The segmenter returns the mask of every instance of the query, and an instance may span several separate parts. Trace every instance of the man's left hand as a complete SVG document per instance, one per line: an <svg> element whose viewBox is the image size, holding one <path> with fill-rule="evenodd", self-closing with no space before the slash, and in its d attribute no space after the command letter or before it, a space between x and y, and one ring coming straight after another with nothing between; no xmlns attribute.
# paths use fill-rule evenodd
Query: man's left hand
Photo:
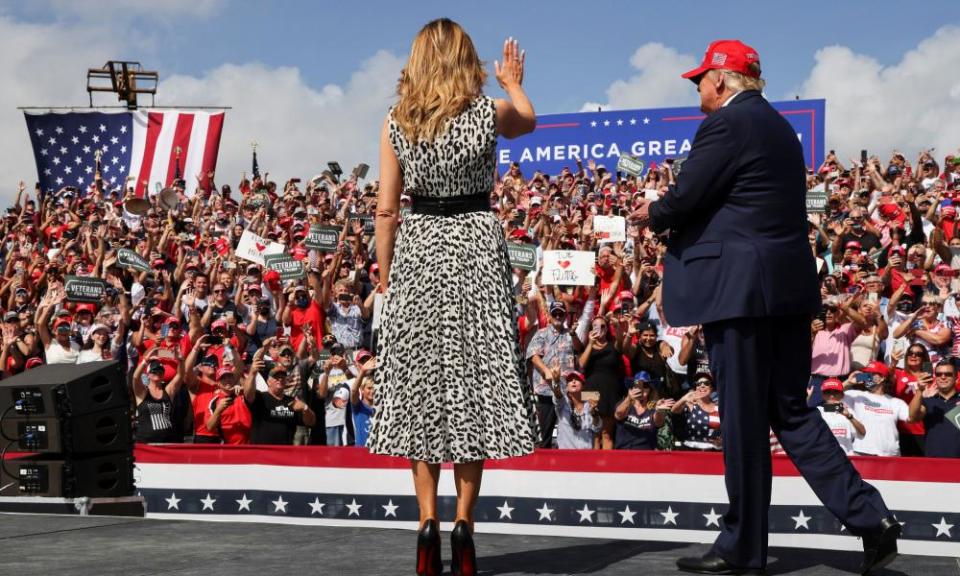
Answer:
<svg viewBox="0 0 960 576"><path fill-rule="evenodd" d="M650 222L649 209L651 201L645 199L641 199L639 206L628 215L627 219L635 224L639 227L648 227Z"/></svg>

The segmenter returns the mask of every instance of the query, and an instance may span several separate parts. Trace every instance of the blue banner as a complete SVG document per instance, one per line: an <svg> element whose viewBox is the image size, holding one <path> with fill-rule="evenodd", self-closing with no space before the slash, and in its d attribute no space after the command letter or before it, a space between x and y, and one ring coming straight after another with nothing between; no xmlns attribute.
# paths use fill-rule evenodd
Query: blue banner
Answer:
<svg viewBox="0 0 960 576"><path fill-rule="evenodd" d="M698 128L705 116L697 107L684 107L573 113L539 116L536 131L514 140L498 139L497 162L500 173L506 172L511 162L519 161L522 172L529 178L537 170L555 176L566 166L575 171L577 157L586 163L590 158L614 172L620 155L634 156L649 166L651 162L660 163L667 158L683 158L687 156ZM812 100L796 100L771 103L794 128L802 144L806 165L815 170L824 160L824 123L825 99Z"/></svg>

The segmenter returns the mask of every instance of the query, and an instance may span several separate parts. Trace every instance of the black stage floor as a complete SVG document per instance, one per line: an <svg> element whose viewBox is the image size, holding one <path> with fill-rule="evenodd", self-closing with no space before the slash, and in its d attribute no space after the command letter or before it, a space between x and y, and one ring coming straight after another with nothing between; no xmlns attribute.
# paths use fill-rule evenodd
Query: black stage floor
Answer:
<svg viewBox="0 0 960 576"><path fill-rule="evenodd" d="M405 530L132 519L128 518L0 514L0 574L58 576L202 575L206 576L413 575L415 532ZM482 576L594 574L607 576L680 574L673 567L676 556L703 554L705 545L570 538L477 534L478 560ZM772 548L767 573L812 576L856 573L860 553ZM880 575L960 576L959 559L901 556ZM449 560L449 540L445 538L444 558Z"/></svg>

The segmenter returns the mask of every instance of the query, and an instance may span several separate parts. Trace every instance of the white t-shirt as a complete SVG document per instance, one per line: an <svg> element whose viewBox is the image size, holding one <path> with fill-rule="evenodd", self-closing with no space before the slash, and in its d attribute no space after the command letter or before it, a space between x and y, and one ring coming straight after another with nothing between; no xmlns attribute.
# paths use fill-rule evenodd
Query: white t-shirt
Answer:
<svg viewBox="0 0 960 576"><path fill-rule="evenodd" d="M849 419L840 413L834 412L826 412L821 405L818 408L824 420L837 440L844 452L849 455L853 450L853 446L854 440L857 435L855 428Z"/></svg>
<svg viewBox="0 0 960 576"><path fill-rule="evenodd" d="M51 340L50 345L45 349L46 364L76 364L80 351L80 346L76 342L70 341L70 349L67 350L62 347L59 342L55 340Z"/></svg>
<svg viewBox="0 0 960 576"><path fill-rule="evenodd" d="M900 456L897 422L909 420L909 406L901 399L885 395L880 395L858 390L847 390L844 396L844 401L853 414L863 425L866 432L864 436L854 438L853 449L856 453L880 456Z"/></svg>

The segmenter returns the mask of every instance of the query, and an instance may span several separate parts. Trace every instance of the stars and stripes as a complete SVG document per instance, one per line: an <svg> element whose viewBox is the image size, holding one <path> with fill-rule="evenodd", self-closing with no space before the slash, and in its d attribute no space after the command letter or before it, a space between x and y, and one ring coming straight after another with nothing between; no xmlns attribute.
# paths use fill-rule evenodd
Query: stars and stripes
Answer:
<svg viewBox="0 0 960 576"><path fill-rule="evenodd" d="M335 520L384 520L405 522L416 521L419 513L415 497L398 495L298 493L294 492L185 490L142 489L141 493L147 500L148 509L161 513L213 515L224 517L249 514L290 518L321 518ZM580 527L609 527L682 530L717 530L721 528L726 505L717 503L639 501L508 498L480 497L475 515L477 522L483 522ZM823 507L772 505L769 513L770 531L776 533L803 533L837 535L850 535L828 510ZM921 540L960 541L960 531L952 530L960 516L938 512L898 511L897 516L904 528L904 537ZM439 505L454 507L454 498L442 497Z"/></svg>
<svg viewBox="0 0 960 576"><path fill-rule="evenodd" d="M83 192L93 183L96 165L95 154L99 151L101 158L101 173L106 190L122 187L129 177L140 195L144 190L171 185L179 168L189 180L200 174L202 186L207 184L207 173L215 169L225 113L181 110L145 110L133 111L92 111L46 112L25 111L25 118L35 158L40 185L44 193L54 192L66 186L75 186ZM180 148L180 160L178 166L175 150ZM193 185L187 185L187 194L193 194Z"/></svg>

